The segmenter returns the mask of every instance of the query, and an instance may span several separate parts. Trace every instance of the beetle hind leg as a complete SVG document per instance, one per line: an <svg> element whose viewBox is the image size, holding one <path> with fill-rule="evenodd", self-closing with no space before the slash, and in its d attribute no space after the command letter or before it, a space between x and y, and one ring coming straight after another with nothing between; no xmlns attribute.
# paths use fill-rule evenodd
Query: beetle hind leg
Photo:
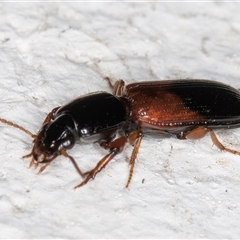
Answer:
<svg viewBox="0 0 240 240"><path fill-rule="evenodd" d="M219 140L216 135L214 131L212 129L205 126L200 126L191 130L185 131L187 132L182 132L182 133L177 135L178 138L181 139L191 139L193 140L202 138L208 133L209 133L212 141L214 145L220 149L220 150L229 152L230 153L240 155L240 151L234 150L224 146Z"/></svg>
<svg viewBox="0 0 240 240"><path fill-rule="evenodd" d="M213 142L215 146L217 146L220 150L230 152L230 153L240 155L240 151L234 150L224 146L218 139L216 135L212 129L209 129L209 131L212 141Z"/></svg>

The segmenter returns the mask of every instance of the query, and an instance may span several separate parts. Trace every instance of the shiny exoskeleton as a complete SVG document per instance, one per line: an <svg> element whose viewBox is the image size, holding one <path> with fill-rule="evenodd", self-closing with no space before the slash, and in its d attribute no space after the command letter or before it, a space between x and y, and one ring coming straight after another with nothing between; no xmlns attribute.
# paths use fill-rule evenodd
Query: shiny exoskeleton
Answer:
<svg viewBox="0 0 240 240"><path fill-rule="evenodd" d="M31 153L23 157L33 157L30 166L35 165L36 167L40 163L45 164L40 168L39 173L43 171L57 156L62 155L70 159L79 173L85 179L74 188L76 188L84 185L100 171L101 171L114 156L122 151L127 142L133 145L133 150L129 162L130 166L129 175L126 187L128 187L132 178L133 170L139 147L144 134L152 132L159 134L170 134L175 136L180 139L198 139L203 137L209 132L214 144L219 148L234 154L240 154L240 152L228 148L222 145L216 136L213 130L215 128L221 128L238 127L240 124L240 91L225 84L213 81L203 80L176 80L162 81L140 82L127 85L121 80L112 85L109 79L107 79L109 84L113 90L113 94L105 92L98 92L89 94L78 98L61 107L54 108L48 115L44 121L42 126L37 135L35 135L18 125L4 119L0 117L0 121L9 125L16 127L30 135L34 138L34 144ZM102 148L109 149L109 153L101 159L93 169L84 173L80 170L73 157L68 154L66 150L71 149L78 140L86 142L98 142Z"/></svg>

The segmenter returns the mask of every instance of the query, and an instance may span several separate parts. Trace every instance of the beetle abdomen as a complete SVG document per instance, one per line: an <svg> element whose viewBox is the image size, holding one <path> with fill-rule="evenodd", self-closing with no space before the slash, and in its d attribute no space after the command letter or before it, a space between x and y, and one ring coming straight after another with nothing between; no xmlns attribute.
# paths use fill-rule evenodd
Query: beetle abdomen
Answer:
<svg viewBox="0 0 240 240"><path fill-rule="evenodd" d="M172 81L166 81L144 82L136 83L126 86L126 94L130 101L132 112L132 116L133 120L141 125L157 129L163 129L167 127L196 125L218 126L240 124L240 93L235 89L227 85L213 81L203 80L174 80Z"/></svg>

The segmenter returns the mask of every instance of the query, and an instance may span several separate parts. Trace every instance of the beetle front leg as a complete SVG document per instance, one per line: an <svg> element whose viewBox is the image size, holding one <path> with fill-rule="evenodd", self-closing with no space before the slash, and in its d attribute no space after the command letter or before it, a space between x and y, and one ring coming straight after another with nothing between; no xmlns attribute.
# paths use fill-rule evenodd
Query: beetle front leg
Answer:
<svg viewBox="0 0 240 240"><path fill-rule="evenodd" d="M127 141L127 137L124 136L120 137L111 142L107 143L104 142L100 145L106 149L110 149L110 153L101 159L93 169L83 174L87 176L86 177L85 180L81 182L81 183L74 187L75 189L84 185L91 179L94 179L97 173L101 171L116 155L122 151Z"/></svg>
<svg viewBox="0 0 240 240"><path fill-rule="evenodd" d="M220 149L220 150L229 152L233 154L237 154L240 155L240 151L233 150L227 147L226 147L221 143L212 129L205 126L200 126L193 129L182 133L176 136L180 139L191 139L193 140L203 138L209 131L211 139L214 145Z"/></svg>

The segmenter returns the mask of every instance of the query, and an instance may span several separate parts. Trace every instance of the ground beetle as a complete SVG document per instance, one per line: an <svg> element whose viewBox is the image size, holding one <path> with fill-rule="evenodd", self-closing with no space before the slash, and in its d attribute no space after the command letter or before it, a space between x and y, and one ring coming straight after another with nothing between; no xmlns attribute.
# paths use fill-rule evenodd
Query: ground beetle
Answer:
<svg viewBox="0 0 240 240"><path fill-rule="evenodd" d="M240 151L235 151L224 146L220 142L217 138L213 130L215 128L223 128L238 127L240 124L240 92L232 87L218 82L206 80L176 80L140 82L129 84L126 87L123 80L119 80L113 85L110 80L106 78L114 93L98 92L89 94L78 98L70 102L63 106L55 108L48 114L41 127L37 135L33 134L24 128L0 117L1 122L17 128L32 136L34 144L31 153L23 157L32 157L30 168L33 164L37 167L39 163L45 164L39 170L40 174L57 156L62 155L70 159L78 172L85 179L74 188L80 187L84 185L108 164L114 156L122 151L127 141L134 146L130 159L130 167L128 179L126 187L129 186L132 176L135 162L140 144L144 134L153 132L161 134L168 134L176 136L179 139L199 139L210 133L212 141L219 149L227 151L231 153L240 155ZM68 154L66 150L71 149L78 140L89 142L98 142L102 148L109 149L109 153L101 159L93 169L87 172L83 173L78 166L73 157Z"/></svg>

